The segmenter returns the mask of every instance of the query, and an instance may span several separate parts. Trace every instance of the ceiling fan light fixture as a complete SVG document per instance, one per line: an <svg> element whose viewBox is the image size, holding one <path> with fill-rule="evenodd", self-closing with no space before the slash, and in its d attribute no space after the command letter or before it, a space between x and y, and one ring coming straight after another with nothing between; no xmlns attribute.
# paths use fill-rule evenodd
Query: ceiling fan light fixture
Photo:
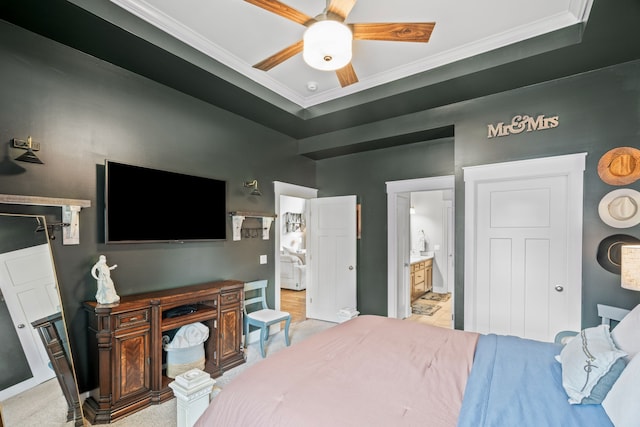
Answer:
<svg viewBox="0 0 640 427"><path fill-rule="evenodd" d="M351 61L352 55L352 47L353 35L349 27L337 21L331 20L323 20L315 23L308 28L304 33L303 54L304 61L310 66L316 69L326 71L333 71L344 67Z"/></svg>

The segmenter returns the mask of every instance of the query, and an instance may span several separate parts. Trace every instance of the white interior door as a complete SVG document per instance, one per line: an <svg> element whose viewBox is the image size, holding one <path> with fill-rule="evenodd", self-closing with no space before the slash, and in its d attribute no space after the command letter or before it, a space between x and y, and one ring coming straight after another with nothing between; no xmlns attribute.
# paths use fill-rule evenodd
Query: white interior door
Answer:
<svg viewBox="0 0 640 427"><path fill-rule="evenodd" d="M406 232L396 234L397 242L397 265L402 267L397 269L398 275L398 288L397 311L399 318L406 318L411 316L411 304L410 263L410 238L409 234L410 226L410 211L411 201L410 194L397 194L397 224L399 230L406 230Z"/></svg>
<svg viewBox="0 0 640 427"><path fill-rule="evenodd" d="M444 264L445 264L444 270L446 271L444 280L443 281L443 286L442 293L446 293L449 292L454 293L454 260L455 262L453 247L454 249L454 235L453 230L455 226L454 222L453 213L452 201L446 201L445 204L443 216L444 221L443 232L444 233L443 242L446 242L446 247L443 252L446 257Z"/></svg>
<svg viewBox="0 0 640 427"><path fill-rule="evenodd" d="M468 189L471 200L473 223L467 244L472 246L474 258L465 258L474 269L470 270L472 287L465 286L465 329L485 333L507 334L544 341L552 341L556 333L564 329L580 330L581 273L574 268L581 258L581 250L575 250L575 239L581 240L582 185L577 189L575 179L567 172L540 176L545 167L535 167L532 176L523 176L521 170L517 172L520 176L473 180ZM578 224L574 223L574 214L580 212Z"/></svg>
<svg viewBox="0 0 640 427"><path fill-rule="evenodd" d="M357 277L356 254L356 196L342 196L313 199L308 201L307 248L307 262L310 273L307 277L307 317L324 321L339 322L338 311L343 308L356 308L356 285Z"/></svg>
<svg viewBox="0 0 640 427"><path fill-rule="evenodd" d="M49 244L40 245L7 253L0 255L0 286L19 339L33 375L31 379L0 392L0 396L4 399L54 377L55 373L48 365L49 359L43 344L36 329L31 326L31 322L61 311Z"/></svg>

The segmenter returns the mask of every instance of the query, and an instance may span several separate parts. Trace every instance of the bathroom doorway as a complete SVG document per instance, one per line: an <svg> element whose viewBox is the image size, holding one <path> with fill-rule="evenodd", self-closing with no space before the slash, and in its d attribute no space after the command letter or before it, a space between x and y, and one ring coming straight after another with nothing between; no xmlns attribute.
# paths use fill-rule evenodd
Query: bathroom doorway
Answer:
<svg viewBox="0 0 640 427"><path fill-rule="evenodd" d="M430 298L425 303L438 306L430 316L426 314L414 319L438 324L438 326L453 327L454 257L454 176L439 177L387 182L388 206L388 317L411 318L413 314L412 304L417 296ZM422 288L420 274L426 275L424 288ZM428 265L419 266L423 262Z"/></svg>
<svg viewBox="0 0 640 427"><path fill-rule="evenodd" d="M410 290L411 312L409 319L418 322L448 328L452 328L451 303L452 305L450 289L454 288L451 279L453 275L452 231L453 227L448 226L453 222L452 211L453 193L450 189L410 192L409 242L410 248Z"/></svg>

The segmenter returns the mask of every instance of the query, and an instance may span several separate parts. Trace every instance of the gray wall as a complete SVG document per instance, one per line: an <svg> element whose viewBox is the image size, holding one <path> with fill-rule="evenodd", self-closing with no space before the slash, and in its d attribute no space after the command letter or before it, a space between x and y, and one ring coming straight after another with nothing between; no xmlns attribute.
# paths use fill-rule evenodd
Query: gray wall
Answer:
<svg viewBox="0 0 640 427"><path fill-rule="evenodd" d="M317 165L319 196L356 195L361 207L361 237L358 241L358 272L357 301L358 309L361 313L387 315L387 216L386 181L390 181L433 176L452 175L454 163L454 144L452 140L441 140L436 142L426 142L350 155L319 161Z"/></svg>
<svg viewBox="0 0 640 427"><path fill-rule="evenodd" d="M12 138L25 139L30 135L43 146L37 153L44 165L15 162L26 170L20 175L0 175L0 193L83 199L91 200L92 206L80 212L80 246L63 246L60 235L52 244L64 307L79 375L81 390L87 390L86 324L81 302L95 298L96 283L89 273L99 254L106 255L109 265L118 264L111 276L120 295L182 286L220 279L251 280L261 278L274 279L274 264L259 265L259 254L267 254L269 260L274 260L274 240L256 239L207 243L106 245L102 243L102 170L106 159L155 168L227 180L227 206L229 210L246 210L274 213L273 180L315 186L315 166L311 160L296 155L296 141L279 133L86 55L0 21L0 80L3 94L0 109L0 161L16 158L25 151L8 147ZM258 178L263 197L249 196L242 182ZM42 213L43 209L0 205L4 212ZM60 222L60 209L48 208L43 211L50 222ZM168 201L166 209L181 209ZM229 219L228 237L232 233Z"/></svg>
<svg viewBox="0 0 640 427"><path fill-rule="evenodd" d="M610 191L621 188L604 183L597 174L597 163L603 154L616 146L640 146L640 60L626 64L468 102L460 107L460 120L456 122L456 185L462 186L461 167L480 164L583 152L588 152L584 176L583 233L583 326L592 326L598 323L596 304L603 303L630 308L640 302L640 293L622 289L619 276L605 270L595 261L598 243L609 235L621 233L640 237L640 226L624 229L618 229L608 226L600 219L597 210L601 198ZM486 124L509 120L516 114L559 116L560 124L557 128L496 139L487 139ZM456 192L457 229L463 229L463 192ZM458 251L464 248L462 236L458 235L456 269L462 268L463 255ZM640 190L640 181L624 187ZM459 276L456 289L463 289ZM462 321L461 313L457 313L457 323Z"/></svg>
<svg viewBox="0 0 640 427"><path fill-rule="evenodd" d="M640 302L640 294L619 288L619 277L602 269L595 260L596 247L603 237L621 232L640 237L639 226L619 231L603 224L597 215L597 205L602 196L615 188L601 182L596 172L597 159L609 149L624 145L638 145L640 132L640 61L582 75L392 119L381 125L395 127L399 133L455 125L455 138L347 155L314 162L296 155L299 148L293 139L128 72L5 23L0 23L0 79L3 95L0 118L2 153L13 159L24 152L7 148L11 138L25 139L30 135L43 146L37 154L45 165L23 164L24 174L0 176L0 193L90 199L93 207L81 210L81 245L62 247L60 238L52 243L67 320L71 320L71 333L82 390L86 390L85 324L80 302L94 298L95 282L88 273L100 253L106 255L110 264L119 264L112 276L121 295L229 278L247 280L263 277L273 280L273 264L258 265L258 256L265 253L273 260L273 241L253 240L182 244L106 245L101 243L100 179L104 159L228 180L228 209L273 212L272 180L320 188L320 196L355 194L362 205L362 238L359 242L358 306L363 314L386 314L386 204L385 181L455 174L456 180L456 326L462 327L464 198L462 172L464 166L588 151L584 202L583 325L596 323L595 304L599 302L630 307ZM514 114L559 115L561 125L555 129L487 140L486 124L510 120ZM264 195L260 198L250 197L241 182L257 177ZM358 127L358 136L376 140L376 125ZM44 209L48 219L59 216L58 209ZM326 137L334 142L343 133L337 132ZM640 181L628 186L640 190Z"/></svg>
<svg viewBox="0 0 640 427"><path fill-rule="evenodd" d="M385 181L456 174L456 298L456 328L463 328L464 204L464 186L462 168L467 166L583 152L588 152L584 186L583 280L583 326L591 326L598 323L596 303L604 303L630 308L640 302L640 293L622 289L619 283L621 277L603 269L596 261L597 246L602 239L610 235L621 233L640 238L640 226L624 229L612 228L601 221L597 212L598 203L605 194L617 188L601 181L597 173L597 162L606 151L619 146L640 146L640 60L610 68L568 78L388 120L388 126L394 126L396 133L401 134L403 129L430 128L449 125L455 126L455 140L446 144L421 143L399 148L390 148L319 161L317 165L317 183L323 195L356 194L362 203L362 239L359 246L358 307L365 313L385 314L387 297L386 242L386 206ZM557 128L493 139L487 139L487 125L510 120L516 114L559 116L560 124ZM375 140L379 131L375 125L358 128L359 138ZM335 133L325 140L328 146L341 136ZM640 180L626 187L640 190ZM316 138L313 143L323 142Z"/></svg>
<svg viewBox="0 0 640 427"><path fill-rule="evenodd" d="M36 231L40 224L35 218L16 216L4 216L0 215L0 254L14 251L30 247L47 243L47 235L43 230L39 232Z"/></svg>

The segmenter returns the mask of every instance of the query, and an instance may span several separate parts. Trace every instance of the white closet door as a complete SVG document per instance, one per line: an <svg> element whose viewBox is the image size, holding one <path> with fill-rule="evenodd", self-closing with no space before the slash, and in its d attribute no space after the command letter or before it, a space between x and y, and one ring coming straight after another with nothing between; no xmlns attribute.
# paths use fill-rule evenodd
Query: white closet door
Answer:
<svg viewBox="0 0 640 427"><path fill-rule="evenodd" d="M582 181L570 170L558 171L546 169L539 163L545 159L537 159L532 161L516 162L509 173L508 164L490 165L498 169L505 168L503 176L495 177L496 170L488 170L488 176L484 177L479 169L474 169L468 182L471 218L467 218L466 237L468 235L465 262L470 264L464 269L470 280L465 280L465 329L485 333L507 334L551 342L558 331L568 329L579 330L581 325L581 269ZM583 170L578 167L580 179Z"/></svg>

